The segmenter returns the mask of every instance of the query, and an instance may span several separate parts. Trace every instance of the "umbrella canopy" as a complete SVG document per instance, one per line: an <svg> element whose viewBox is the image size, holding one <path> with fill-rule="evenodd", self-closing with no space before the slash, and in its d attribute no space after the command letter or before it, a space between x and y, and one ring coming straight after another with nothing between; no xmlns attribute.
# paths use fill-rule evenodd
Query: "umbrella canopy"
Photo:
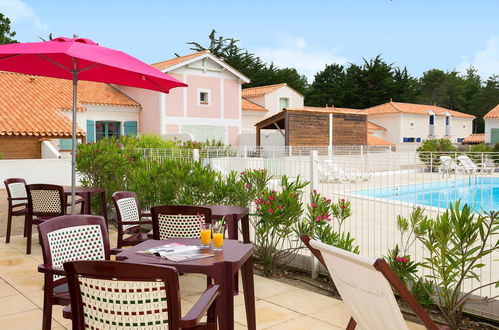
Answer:
<svg viewBox="0 0 499 330"><path fill-rule="evenodd" d="M77 87L78 80L82 80L116 84L147 89L167 93L174 87L186 87L186 84L123 52L101 46L89 39L79 38L68 38L60 37L47 42L25 43L19 43L0 45L0 70L42 76L73 80L72 135L72 213L74 213L75 191L75 162Z"/></svg>

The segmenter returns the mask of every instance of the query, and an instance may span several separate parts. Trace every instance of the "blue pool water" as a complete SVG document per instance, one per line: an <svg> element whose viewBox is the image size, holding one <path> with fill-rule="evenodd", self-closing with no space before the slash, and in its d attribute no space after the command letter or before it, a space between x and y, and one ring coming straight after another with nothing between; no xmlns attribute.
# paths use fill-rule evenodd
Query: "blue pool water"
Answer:
<svg viewBox="0 0 499 330"><path fill-rule="evenodd" d="M450 203L461 200L461 206L465 203L469 204L477 212L493 210L499 210L499 178L476 177L472 178L441 182L435 182L424 184L407 185L374 189L361 190L349 192L353 194L405 202L415 204L444 208L447 208Z"/></svg>

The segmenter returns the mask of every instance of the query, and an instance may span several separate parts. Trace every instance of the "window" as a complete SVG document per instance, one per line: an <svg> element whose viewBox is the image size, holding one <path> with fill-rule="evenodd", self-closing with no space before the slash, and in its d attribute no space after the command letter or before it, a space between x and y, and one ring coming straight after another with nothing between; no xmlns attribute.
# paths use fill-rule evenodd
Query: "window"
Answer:
<svg viewBox="0 0 499 330"><path fill-rule="evenodd" d="M446 126L450 126L450 116L446 116L445 124Z"/></svg>
<svg viewBox="0 0 499 330"><path fill-rule="evenodd" d="M416 138L412 137L404 137L403 140L403 142L407 143L412 142L416 142Z"/></svg>
<svg viewBox="0 0 499 330"><path fill-rule="evenodd" d="M95 132L96 140L98 141L104 138L108 137L108 138L112 137L119 138L121 135L121 124L120 122L110 121L96 121L95 124Z"/></svg>
<svg viewBox="0 0 499 330"><path fill-rule="evenodd" d="M211 95L210 90L204 89L198 89L198 105L209 106L211 103Z"/></svg>
<svg viewBox="0 0 499 330"><path fill-rule="evenodd" d="M280 105L279 109L282 110L284 108L288 108L289 106L289 99L287 98L281 98L279 99Z"/></svg>
<svg viewBox="0 0 499 330"><path fill-rule="evenodd" d="M435 116L434 115L430 115L429 118L429 125L434 125Z"/></svg>

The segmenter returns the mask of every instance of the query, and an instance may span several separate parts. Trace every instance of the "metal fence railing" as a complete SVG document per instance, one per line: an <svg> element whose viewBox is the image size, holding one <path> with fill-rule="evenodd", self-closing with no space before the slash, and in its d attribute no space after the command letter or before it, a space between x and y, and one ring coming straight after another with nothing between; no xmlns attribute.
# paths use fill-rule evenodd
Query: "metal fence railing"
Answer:
<svg viewBox="0 0 499 330"><path fill-rule="evenodd" d="M285 175L291 178L299 177L310 182L306 189L304 204L309 203L308 196L313 189L331 199L345 198L351 202L352 216L346 223L346 227L360 247L362 255L372 258L383 256L400 241L401 237L396 228L397 215L408 216L415 207L422 206L429 217L435 217L443 213L449 204L459 200L470 205L476 214L492 210L499 210L499 153L447 152L397 152L390 147L336 146L334 147L241 148L196 150L180 149L142 149L143 156L151 160L159 160L167 158L199 160L224 174L234 171L240 172L246 169L267 169L270 174L277 178ZM484 283L499 279L499 253L494 253L482 261L486 266L480 269L479 274ZM467 308L474 313L497 318L499 314L499 299L491 304L474 305ZM477 296L492 297L499 295L499 288L491 286L477 290ZM417 243L412 247L412 256L421 261L428 254L422 246ZM464 291L481 286L479 282L469 279L464 284ZM278 184L279 180L272 180L273 184Z"/></svg>

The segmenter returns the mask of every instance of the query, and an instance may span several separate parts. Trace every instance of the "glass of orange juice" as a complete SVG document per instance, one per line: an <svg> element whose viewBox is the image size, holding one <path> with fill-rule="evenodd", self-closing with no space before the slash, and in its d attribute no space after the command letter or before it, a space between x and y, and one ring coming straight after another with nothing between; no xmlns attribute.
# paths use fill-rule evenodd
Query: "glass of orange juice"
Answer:
<svg viewBox="0 0 499 330"><path fill-rule="evenodd" d="M218 222L213 225L213 250L216 251L222 251L223 247L224 239L225 228L225 224Z"/></svg>
<svg viewBox="0 0 499 330"><path fill-rule="evenodd" d="M201 230L200 234L201 238L201 247L205 248L209 248L210 247L211 237L212 232L211 229L211 224L207 223L203 223L201 226Z"/></svg>

